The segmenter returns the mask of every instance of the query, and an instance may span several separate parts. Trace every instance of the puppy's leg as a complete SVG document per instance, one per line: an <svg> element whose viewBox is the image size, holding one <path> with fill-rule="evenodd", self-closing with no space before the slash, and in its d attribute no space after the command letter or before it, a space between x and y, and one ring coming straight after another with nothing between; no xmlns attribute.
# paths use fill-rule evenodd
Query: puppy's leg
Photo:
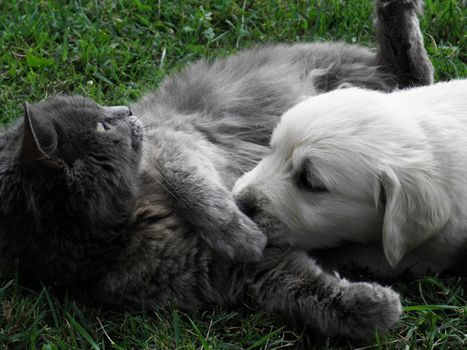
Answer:
<svg viewBox="0 0 467 350"><path fill-rule="evenodd" d="M385 71L394 75L397 79L399 88L431 84L433 81L433 67L428 57L425 49L417 15L422 15L423 0L378 0L376 3L376 27L378 42L377 64L381 66Z"/></svg>
<svg viewBox="0 0 467 350"><path fill-rule="evenodd" d="M258 263L252 265L255 269L245 274L251 278L249 287L256 302L267 311L277 313L285 316L292 320L302 322L311 326L329 336L339 336L364 339L373 337L376 329L381 333L391 328L398 321L401 311L401 306L398 294L390 289L374 283L353 283L324 272L306 253L294 251L285 252L270 247L265 253L265 257Z"/></svg>

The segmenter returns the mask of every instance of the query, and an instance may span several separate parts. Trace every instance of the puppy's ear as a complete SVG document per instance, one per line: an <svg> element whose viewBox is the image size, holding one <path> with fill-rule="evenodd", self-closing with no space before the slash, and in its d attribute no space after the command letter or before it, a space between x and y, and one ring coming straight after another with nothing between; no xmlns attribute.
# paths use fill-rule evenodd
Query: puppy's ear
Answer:
<svg viewBox="0 0 467 350"><path fill-rule="evenodd" d="M451 213L451 207L449 198L441 186L437 176L430 171L419 169L390 169L385 170L381 178L386 204L383 227L383 247L386 258L392 267L396 266L405 255L431 237L444 227Z"/></svg>

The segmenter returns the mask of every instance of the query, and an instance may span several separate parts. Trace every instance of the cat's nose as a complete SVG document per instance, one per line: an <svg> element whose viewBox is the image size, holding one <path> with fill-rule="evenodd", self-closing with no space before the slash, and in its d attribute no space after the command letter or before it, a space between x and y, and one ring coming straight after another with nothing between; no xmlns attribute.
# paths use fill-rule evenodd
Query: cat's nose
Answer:
<svg viewBox="0 0 467 350"><path fill-rule="evenodd" d="M124 118L132 115L132 113L129 107L125 106L111 106L107 107L104 107L105 111L111 116L117 118Z"/></svg>

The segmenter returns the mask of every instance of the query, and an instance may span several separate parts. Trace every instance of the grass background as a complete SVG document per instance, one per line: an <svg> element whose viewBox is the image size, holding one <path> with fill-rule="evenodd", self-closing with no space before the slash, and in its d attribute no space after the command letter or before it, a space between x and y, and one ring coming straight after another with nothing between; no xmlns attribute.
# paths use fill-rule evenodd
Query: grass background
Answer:
<svg viewBox="0 0 467 350"><path fill-rule="evenodd" d="M242 1L225 0L153 1L132 0L72 1L32 1L0 0L0 124L5 124L21 115L23 101L35 101L57 93L72 92L85 94L104 104L121 104L135 99L145 91L156 87L165 75L201 57L216 57L232 54L242 48L265 42L290 42L320 40L338 40L371 46L373 42L372 0L310 0L306 1L266 0ZM0 349L229 349L334 348L387 349L467 349L467 311L465 279L430 277L393 286L402 294L406 308L399 326L388 335L378 337L373 344L358 344L332 339L320 339L319 345L311 345L303 330L286 327L284 320L252 310L233 311L216 309L187 315L173 308L159 313L147 312L115 314L78 305L68 298L58 299L47 290L29 291L19 286L13 276L1 276L0 281ZM427 0L425 15L421 21L428 52L436 69L436 80L467 77L466 3L461 0Z"/></svg>

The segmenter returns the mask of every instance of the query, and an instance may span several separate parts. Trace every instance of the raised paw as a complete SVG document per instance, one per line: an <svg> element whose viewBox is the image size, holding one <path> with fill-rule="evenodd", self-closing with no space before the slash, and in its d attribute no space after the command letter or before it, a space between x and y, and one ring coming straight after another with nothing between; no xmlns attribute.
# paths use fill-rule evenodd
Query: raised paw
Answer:
<svg viewBox="0 0 467 350"><path fill-rule="evenodd" d="M376 6L377 12L381 14L386 19L393 18L408 10L413 10L419 15L421 15L423 11L423 6L424 4L423 0L378 0Z"/></svg>
<svg viewBox="0 0 467 350"><path fill-rule="evenodd" d="M376 331L380 334L384 333L394 326L399 319L402 310L399 295L390 288L373 283L349 283L343 279L344 287L342 292L341 305L341 321L348 332L349 337L362 339L374 337Z"/></svg>

